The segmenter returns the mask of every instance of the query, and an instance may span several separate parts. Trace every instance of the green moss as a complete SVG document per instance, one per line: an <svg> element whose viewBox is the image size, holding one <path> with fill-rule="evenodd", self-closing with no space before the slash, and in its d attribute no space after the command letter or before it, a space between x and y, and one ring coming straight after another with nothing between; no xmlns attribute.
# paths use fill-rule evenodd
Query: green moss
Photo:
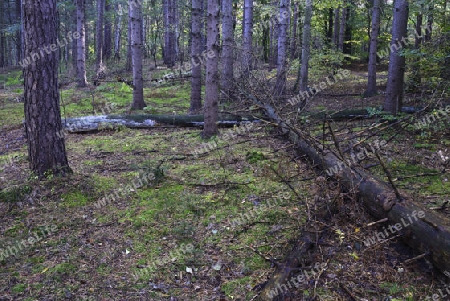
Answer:
<svg viewBox="0 0 450 301"><path fill-rule="evenodd" d="M72 191L74 192L65 193L61 195L61 201L62 201L61 205L67 207L78 207L85 206L90 199L93 199L89 196L84 194L83 192L79 191Z"/></svg>

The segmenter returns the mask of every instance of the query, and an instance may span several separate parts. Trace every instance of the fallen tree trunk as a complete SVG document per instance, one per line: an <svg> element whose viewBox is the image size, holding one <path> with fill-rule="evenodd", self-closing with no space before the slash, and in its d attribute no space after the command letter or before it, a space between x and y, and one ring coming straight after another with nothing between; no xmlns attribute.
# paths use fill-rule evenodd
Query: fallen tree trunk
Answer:
<svg viewBox="0 0 450 301"><path fill-rule="evenodd" d="M204 118L203 115L158 115L142 114L140 115L125 115L127 116L111 115L87 116L83 117L62 119L63 125L70 133L90 132L97 131L104 127L126 126L132 128L151 128L161 124L183 127L203 127ZM257 121L260 120L252 116L240 116L228 114L219 115L218 126L229 127L243 123Z"/></svg>
<svg viewBox="0 0 450 301"><path fill-rule="evenodd" d="M450 220L431 211L414 201L411 197L402 192L402 199L397 198L394 189L385 183L359 168L350 168L333 153L325 150L314 142L305 137L291 125L283 121L272 107L259 101L255 97L250 96L257 104L265 108L268 117L274 121L289 138L292 143L296 146L298 151L307 155L310 161L316 166L324 170L338 166L344 167L334 176L350 191L357 190L357 196L367 208L370 214L380 219L388 218L389 225L399 227L403 235L403 239L408 245L422 253L442 272L450 270ZM261 294L262 300L269 300L266 296L272 290L276 289L287 277L278 275L281 271L277 272L264 288Z"/></svg>

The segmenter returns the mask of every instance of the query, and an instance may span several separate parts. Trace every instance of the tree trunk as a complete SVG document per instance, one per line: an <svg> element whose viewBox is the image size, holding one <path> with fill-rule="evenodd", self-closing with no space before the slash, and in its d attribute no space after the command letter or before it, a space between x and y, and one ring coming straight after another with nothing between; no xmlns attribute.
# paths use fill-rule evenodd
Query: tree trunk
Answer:
<svg viewBox="0 0 450 301"><path fill-rule="evenodd" d="M306 0L304 27L302 41L302 55L300 85L300 91L307 91L308 85L308 73L309 63L310 49L311 29L312 7L312 0Z"/></svg>
<svg viewBox="0 0 450 301"><path fill-rule="evenodd" d="M413 58L413 61L411 65L411 79L412 87L414 88L420 86L421 82L420 65L420 57L416 55L417 56ZM414 49L419 50L423 40L422 35L423 13L422 15L423 5L422 3L421 7L421 11L417 13L416 18L415 36L415 40ZM417 52L420 53L420 51Z"/></svg>
<svg viewBox="0 0 450 301"><path fill-rule="evenodd" d="M103 53L103 57L107 60L111 58L112 50L111 44L112 40L112 21L111 23L112 14L111 10L112 6L111 1L113 0L106 0L105 5L105 17L104 36Z"/></svg>
<svg viewBox="0 0 450 301"><path fill-rule="evenodd" d="M191 17L192 15L191 28L191 55L192 67L191 90L191 96L189 113L193 113L198 112L201 108L202 104L201 103L201 62L200 57L202 46L201 40L202 6L202 0L192 0Z"/></svg>
<svg viewBox="0 0 450 301"><path fill-rule="evenodd" d="M40 47L44 45L50 45L51 49L57 47L57 16L56 0L23 0L24 43L24 55L31 57L30 64L24 67L24 92L25 130L27 139L30 168L38 177L42 178L50 172L56 175L62 175L71 172L66 155L65 142L62 134L61 116L59 104L58 77L58 51L47 51L43 54Z"/></svg>
<svg viewBox="0 0 450 301"><path fill-rule="evenodd" d="M96 40L96 71L97 77L103 70L103 29L104 10L105 4L105 0L97 0L97 7Z"/></svg>
<svg viewBox="0 0 450 301"><path fill-rule="evenodd" d="M17 61L17 65L22 59L22 32L20 29L16 31L16 43ZM15 0L16 10L16 22L19 24L21 24L21 0Z"/></svg>
<svg viewBox="0 0 450 301"><path fill-rule="evenodd" d="M405 46L404 42L407 32L407 26L409 5L408 1L402 0L397 0L395 3L393 20L392 35L392 39L390 49L391 49L388 72L388 79L386 91L386 96L384 104L384 110L396 115L402 103L404 82L405 62L405 57L398 54L401 48Z"/></svg>
<svg viewBox="0 0 450 301"><path fill-rule="evenodd" d="M131 25L132 27L131 21L132 23L130 15L128 15L128 19L127 38L127 58L125 66L126 71L132 71L132 59L131 34Z"/></svg>
<svg viewBox="0 0 450 301"><path fill-rule="evenodd" d="M115 34L114 41L114 60L120 61L121 40L122 22L122 17L123 13L121 11L121 5L119 2L117 5L116 3L116 9L120 11L116 16L115 19L115 31L114 36Z"/></svg>
<svg viewBox="0 0 450 301"><path fill-rule="evenodd" d="M280 0L279 16L280 24L279 28L278 41L278 49L277 72L277 76L276 83L274 89L274 95L278 97L282 96L285 92L286 88L286 84L287 62L286 58L287 50L287 37L289 9L289 0Z"/></svg>
<svg viewBox="0 0 450 301"><path fill-rule="evenodd" d="M218 109L219 85L218 63L219 59L219 15L220 11L219 6L219 0L208 0L207 39L207 50L208 58L206 61L206 78L205 97L204 120L204 128L202 134L202 138L209 138L217 133Z"/></svg>
<svg viewBox="0 0 450 301"><path fill-rule="evenodd" d="M342 10L340 21L339 31L338 42L338 50L342 52L343 52L344 48L344 39L345 35L346 21L347 5L346 0L344 0L344 4Z"/></svg>
<svg viewBox="0 0 450 301"><path fill-rule="evenodd" d="M333 39L332 43L334 47L335 48L339 48L339 31L340 33L339 26L340 14L340 10L339 8L335 8L334 11L334 26Z"/></svg>
<svg viewBox="0 0 450 301"><path fill-rule="evenodd" d="M372 22L372 26L370 38L370 50L369 54L368 77L368 84L367 89L364 94L365 97L369 97L373 96L377 94L376 75L377 51L377 42L380 24L380 0L373 0Z"/></svg>
<svg viewBox="0 0 450 301"><path fill-rule="evenodd" d="M171 68L175 65L175 55L174 50L175 52L175 25L174 20L175 22L174 14L175 10L174 8L175 4L175 0L163 0L163 9L164 31L164 64Z"/></svg>
<svg viewBox="0 0 450 301"><path fill-rule="evenodd" d="M233 54L233 44L234 40L233 37L234 33L233 28L233 15L232 13L233 9L233 0L222 0L222 51L221 62L222 66L221 83L221 90L229 97L231 96L233 80L234 79L233 72L234 57Z"/></svg>
<svg viewBox="0 0 450 301"><path fill-rule="evenodd" d="M131 21L131 37L132 59L133 81L133 101L131 105L132 109L142 110L146 105L144 101L143 94L143 85L142 62L142 13L141 15L142 5L140 1L129 0L129 13Z"/></svg>
<svg viewBox="0 0 450 301"><path fill-rule="evenodd" d="M429 5L429 9L427 21L427 29L425 33L425 41L427 42L431 41L432 35L432 28L434 20L434 16L433 14L434 8L434 4L432 0Z"/></svg>
<svg viewBox="0 0 450 301"><path fill-rule="evenodd" d="M244 0L244 18L243 39L242 62L242 71L241 75L244 77L248 77L251 69L252 63L252 52L253 30L253 0Z"/></svg>
<svg viewBox="0 0 450 301"><path fill-rule="evenodd" d="M77 77L78 87L83 87L87 86L86 71L86 64L85 66L86 58L86 54L85 35L86 37L85 30L85 0L76 0L77 8L77 31L80 35L79 39L76 40L77 44Z"/></svg>
<svg viewBox="0 0 450 301"><path fill-rule="evenodd" d="M332 8L329 8L328 11L328 22L326 30L327 32L327 44L330 45L331 45L333 37L333 17L334 13Z"/></svg>
<svg viewBox="0 0 450 301"><path fill-rule="evenodd" d="M5 49L6 45L6 41L5 34L2 27L3 27L4 23L4 11L5 13L4 5L4 1L0 1L0 68L2 68L6 66L5 61L5 53L6 53Z"/></svg>
<svg viewBox="0 0 450 301"><path fill-rule="evenodd" d="M297 56L297 38L298 20L298 16L299 12L298 7L298 2L295 2L294 7L294 17L292 27L292 34L290 38L290 56L291 60L294 60Z"/></svg>

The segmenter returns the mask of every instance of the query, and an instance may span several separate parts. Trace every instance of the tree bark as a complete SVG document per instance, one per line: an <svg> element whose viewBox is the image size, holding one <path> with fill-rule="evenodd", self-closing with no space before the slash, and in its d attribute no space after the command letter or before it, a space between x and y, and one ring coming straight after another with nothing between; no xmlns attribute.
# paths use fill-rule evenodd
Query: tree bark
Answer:
<svg viewBox="0 0 450 301"><path fill-rule="evenodd" d="M127 36L127 58L125 66L126 71L132 71L132 49L131 44L132 46L131 37L131 28L132 26L131 21L132 23L130 15L128 15L128 19Z"/></svg>
<svg viewBox="0 0 450 301"><path fill-rule="evenodd" d="M203 0L192 0L191 17L191 56L192 68L191 89L191 93L190 106L189 113L193 114L201 109L202 104L201 103L201 62L200 57L202 45L201 42L201 34L202 12L201 8Z"/></svg>
<svg viewBox="0 0 450 301"><path fill-rule="evenodd" d="M41 47L52 47L57 45L57 13L56 0L23 0L22 4L24 28L24 54L31 58L30 63L24 67L24 92L25 130L27 139L30 168L41 179L50 172L56 175L63 175L71 172L66 155L65 142L62 134L61 116L59 104L58 77L58 51L47 51L43 52Z"/></svg>
<svg viewBox="0 0 450 301"><path fill-rule="evenodd" d="M77 77L78 87L83 87L87 86L86 71L86 66L85 64L86 60L85 29L85 0L76 0L77 8L77 31L80 36L76 41L77 45Z"/></svg>
<svg viewBox="0 0 450 301"><path fill-rule="evenodd" d="M344 3L340 17L339 35L338 38L338 49L341 53L342 52L344 51L344 41L345 35L346 21L347 5L346 0L344 0Z"/></svg>
<svg viewBox="0 0 450 301"><path fill-rule="evenodd" d="M290 56L291 60L294 60L297 56L297 37L298 21L299 13L298 2L295 2L294 7L294 13L293 11L294 17L292 27L292 34L290 38L291 39L290 44Z"/></svg>
<svg viewBox="0 0 450 301"><path fill-rule="evenodd" d="M231 97L232 87L234 77L233 74L234 59L233 52L233 45L234 41L233 37L234 33L233 28L233 17L232 13L233 7L233 0L222 0L222 51L221 62L222 66L221 83L221 90L229 97Z"/></svg>
<svg viewBox="0 0 450 301"><path fill-rule="evenodd" d="M97 7L96 40L96 71L97 77L103 70L103 24L104 14L105 0L97 0Z"/></svg>
<svg viewBox="0 0 450 301"><path fill-rule="evenodd" d="M132 59L133 81L133 101L131 105L132 109L141 110L146 106L143 95L143 85L142 62L142 16L141 12L142 8L142 5L140 1L129 0L129 13L131 21L131 37Z"/></svg>
<svg viewBox="0 0 450 301"><path fill-rule="evenodd" d="M377 43L380 24L380 0L373 0L372 22L372 26L370 38L370 50L369 54L368 75L368 84L367 89L364 94L365 97L369 97L373 96L377 94L376 75L377 51Z"/></svg>
<svg viewBox="0 0 450 301"><path fill-rule="evenodd" d="M111 20L112 16L112 11L111 13L112 7L111 0L105 0L105 19L104 34L103 55L104 59L107 60L111 58L112 52L112 46L111 48L112 40L112 24Z"/></svg>
<svg viewBox="0 0 450 301"><path fill-rule="evenodd" d="M242 62L242 71L241 73L242 77L248 77L251 69L252 63L252 53L253 31L253 0L244 0L244 18L243 39Z"/></svg>
<svg viewBox="0 0 450 301"><path fill-rule="evenodd" d="M334 11L334 26L333 39L332 43L335 49L338 48L339 48L339 32L340 32L339 28L340 12L339 8L335 8Z"/></svg>
<svg viewBox="0 0 450 301"><path fill-rule="evenodd" d="M286 60L287 50L287 32L288 28L289 16L289 0L281 0L279 10L279 18L280 22L278 36L278 49L277 70L277 74L276 83L274 89L274 95L278 97L282 96L285 93L286 87L287 59Z"/></svg>
<svg viewBox="0 0 450 301"><path fill-rule="evenodd" d="M305 14L304 27L302 41L302 52L301 73L300 82L299 87L300 85L300 91L307 91L308 85L308 75L309 63L310 49L311 29L312 7L312 0L306 0Z"/></svg>
<svg viewBox="0 0 450 301"><path fill-rule="evenodd" d="M384 104L384 110L396 115L402 103L404 82L405 62L405 57L399 55L401 48L405 46L404 40L406 37L409 5L408 1L402 0L398 0L395 2L392 33L392 39L390 49L391 49L388 72L388 79L386 92L386 96Z"/></svg>
<svg viewBox="0 0 450 301"><path fill-rule="evenodd" d="M119 2L117 5L116 3L116 8L119 12L120 9L120 12L116 15L115 19L114 48L114 60L120 61L121 40L122 22L122 16L123 14L121 10L121 5Z"/></svg>
<svg viewBox="0 0 450 301"><path fill-rule="evenodd" d="M208 58L206 61L206 85L205 89L204 128L202 134L202 138L209 138L217 133L218 109L219 85L219 75L218 71L219 51L219 0L208 0L207 37L207 50Z"/></svg>

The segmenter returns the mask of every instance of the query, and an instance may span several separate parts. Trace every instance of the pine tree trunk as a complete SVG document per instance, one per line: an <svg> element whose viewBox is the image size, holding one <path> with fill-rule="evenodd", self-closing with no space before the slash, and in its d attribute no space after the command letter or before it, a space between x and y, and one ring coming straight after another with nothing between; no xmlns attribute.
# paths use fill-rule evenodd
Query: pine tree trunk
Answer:
<svg viewBox="0 0 450 301"><path fill-rule="evenodd" d="M128 14L128 18L127 37L127 58L125 67L126 71L132 71L132 56L131 37L131 18Z"/></svg>
<svg viewBox="0 0 450 301"><path fill-rule="evenodd" d="M191 28L191 57L192 67L191 90L191 96L189 113L193 114L197 112L201 109L201 63L200 56L202 47L201 38L202 9L202 4L203 0L192 0L191 17L192 15Z"/></svg>
<svg viewBox="0 0 450 301"><path fill-rule="evenodd" d="M300 91L307 91L308 85L308 77L309 61L310 51L311 29L312 7L312 0L306 0L305 15L303 35L302 42L302 59L301 68L300 87Z"/></svg>
<svg viewBox="0 0 450 301"><path fill-rule="evenodd" d="M280 24L279 28L278 41L278 48L277 71L277 77L275 86L274 91L274 95L279 97L285 93L286 87L287 59L286 61L287 47L287 37L289 10L289 0L280 0L279 16Z"/></svg>
<svg viewBox="0 0 450 301"><path fill-rule="evenodd" d="M392 39L390 48L391 50L389 62L387 87L386 92L386 96L384 104L384 110L396 115L401 107L403 95L405 64L405 57L399 55L399 51L405 46L403 39L406 37L409 5L408 1L402 0L397 0L395 3L392 30Z"/></svg>
<svg viewBox="0 0 450 301"><path fill-rule="evenodd" d="M242 76L247 77L251 69L252 59L252 51L253 29L253 0L244 0L244 18L243 39L242 62Z"/></svg>
<svg viewBox="0 0 450 301"><path fill-rule="evenodd" d="M298 6L298 2L295 2L294 7L294 17L292 27L292 32L290 44L290 56L291 60L294 60L297 56L297 39L298 19L298 13L299 15Z"/></svg>
<svg viewBox="0 0 450 301"><path fill-rule="evenodd" d="M206 61L206 78L205 97L204 120L204 128L202 134L203 138L209 138L217 133L218 109L219 85L219 75L218 71L219 51L219 0L208 0L207 39L207 50L208 58Z"/></svg>
<svg viewBox="0 0 450 301"><path fill-rule="evenodd" d="M234 33L233 28L233 17L232 13L233 7L233 0L222 0L222 51L221 62L222 66L221 83L221 89L226 95L231 96L232 86L234 77L233 74L234 61L233 50L233 43L234 41L233 37Z"/></svg>
<svg viewBox="0 0 450 301"><path fill-rule="evenodd" d="M111 4L111 0L106 0L105 5L105 18L104 35L103 56L106 60L110 59L112 54L112 49L111 45L112 41L112 26L111 17L112 19L111 10L112 6Z"/></svg>
<svg viewBox="0 0 450 301"><path fill-rule="evenodd" d="M50 50L57 47L57 16L56 0L23 0L24 44L24 55L33 59L24 68L25 129L27 139L30 168L38 177L42 178L50 172L57 175L62 175L71 172L66 155L65 142L62 133L61 115L59 104L58 77L58 51L41 52L39 47L43 45L50 45Z"/></svg>
<svg viewBox="0 0 450 301"><path fill-rule="evenodd" d="M86 64L85 66L86 58L86 54L85 35L86 37L85 30L85 0L76 0L77 6L77 31L80 35L79 39L76 40L77 44L77 79L79 87L83 87L87 86L86 71Z"/></svg>
<svg viewBox="0 0 450 301"><path fill-rule="evenodd" d="M373 0L372 22L372 26L370 38L370 51L369 55L368 76L368 84L366 92L364 94L365 97L369 97L373 96L377 94L376 77L377 50L377 42L380 24L380 0Z"/></svg>
<svg viewBox="0 0 450 301"><path fill-rule="evenodd" d="M344 41L345 35L346 21L347 5L346 1L344 1L344 5L342 9L342 13L341 13L339 30L338 43L338 50L342 52L343 52L344 48Z"/></svg>
<svg viewBox="0 0 450 301"><path fill-rule="evenodd" d="M103 24L104 14L105 0L97 0L97 7L96 40L96 72L98 76L103 70Z"/></svg>
<svg viewBox="0 0 450 301"><path fill-rule="evenodd" d="M144 101L143 94L143 84L142 61L142 13L141 15L142 6L141 2L132 0L130 0L129 7L129 14L131 21L131 37L132 59L133 81L133 101L131 105L132 109L142 110L146 105Z"/></svg>
<svg viewBox="0 0 450 301"><path fill-rule="evenodd" d="M114 48L114 59L118 61L120 60L121 40L122 20L122 16L123 14L124 13L120 12L116 15L115 19ZM116 8L117 10L121 9L121 4L116 4Z"/></svg>
<svg viewBox="0 0 450 301"><path fill-rule="evenodd" d="M6 66L5 61L5 56L6 50L5 52L6 41L5 34L2 29L1 31L0 29L0 68L2 68ZM0 1L0 26L4 27L3 26L4 22L4 10L5 12L4 5L4 1Z"/></svg>
<svg viewBox="0 0 450 301"><path fill-rule="evenodd" d="M335 8L334 11L334 26L333 39L332 43L335 49L339 47L339 31L340 33L339 26L340 14L340 10L339 8Z"/></svg>

